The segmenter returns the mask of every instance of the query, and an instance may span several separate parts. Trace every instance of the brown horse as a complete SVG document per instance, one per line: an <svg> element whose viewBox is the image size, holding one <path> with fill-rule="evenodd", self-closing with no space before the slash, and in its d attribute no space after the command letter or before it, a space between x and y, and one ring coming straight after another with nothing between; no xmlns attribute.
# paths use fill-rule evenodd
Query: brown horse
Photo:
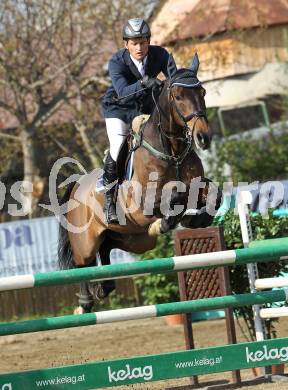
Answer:
<svg viewBox="0 0 288 390"><path fill-rule="evenodd" d="M96 265L96 254L98 254L103 265L110 264L110 250L116 248L139 254L155 247L158 235L176 227L180 221L184 227L196 228L209 226L213 218L207 211L208 180L204 178L204 173L201 161L193 147L205 149L209 147L211 139L206 113L204 97L205 91L196 76L199 64L197 55L195 55L190 68L177 70L165 81L160 91L153 93L155 105L154 111L139 133L134 135L134 172L131 181L125 181L119 186L117 202L117 211L120 221L120 225L112 224L107 226L104 221L103 211L104 195L95 191L95 182L82 184L80 198L75 196L81 184L75 182L68 188L62 201L74 202L77 198L78 206L67 212L66 217L70 224L78 227L85 226L89 220L88 228L80 232L72 232L60 227L59 248L59 260L62 268L90 266ZM80 289L79 302L85 312L90 311L93 305L93 296L104 297L114 288L114 281L105 281L101 283L83 282ZM184 215L187 208L199 209L193 215ZM195 187L195 178L201 179L204 185ZM216 209L220 206L220 194L217 192ZM190 206L193 197L194 207ZM196 203L194 197L197 192Z"/></svg>

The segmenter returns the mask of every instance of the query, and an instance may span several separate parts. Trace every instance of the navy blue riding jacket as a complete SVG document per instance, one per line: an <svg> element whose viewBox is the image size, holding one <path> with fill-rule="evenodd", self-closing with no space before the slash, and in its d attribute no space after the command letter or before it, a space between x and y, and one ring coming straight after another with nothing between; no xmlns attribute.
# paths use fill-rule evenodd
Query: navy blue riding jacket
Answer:
<svg viewBox="0 0 288 390"><path fill-rule="evenodd" d="M129 124L137 115L142 113L147 114L151 114L153 107L153 103L151 94L151 90L143 90L141 83L142 76L133 62L127 49L121 49L111 57L108 67L113 86L109 87L102 99L102 105L103 113L105 118L118 118ZM165 49L159 46L149 45L147 60L145 64L145 75L155 78L162 71L168 78L167 70L167 66L169 55ZM125 96L133 92L139 92L118 102L116 98Z"/></svg>

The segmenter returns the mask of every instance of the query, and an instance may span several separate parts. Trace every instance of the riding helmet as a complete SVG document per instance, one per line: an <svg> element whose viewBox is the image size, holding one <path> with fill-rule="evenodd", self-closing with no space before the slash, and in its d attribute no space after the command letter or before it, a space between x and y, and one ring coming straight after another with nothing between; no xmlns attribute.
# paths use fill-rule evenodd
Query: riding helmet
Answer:
<svg viewBox="0 0 288 390"><path fill-rule="evenodd" d="M129 39L142 38L149 38L151 37L151 33L150 28L146 21L140 18L132 18L134 19L129 19L123 28L123 39L125 40Z"/></svg>

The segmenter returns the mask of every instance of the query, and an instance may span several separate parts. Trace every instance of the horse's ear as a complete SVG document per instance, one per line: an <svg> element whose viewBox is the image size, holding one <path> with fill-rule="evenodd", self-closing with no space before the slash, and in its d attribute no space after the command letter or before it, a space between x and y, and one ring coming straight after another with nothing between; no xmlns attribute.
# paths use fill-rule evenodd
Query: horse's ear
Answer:
<svg viewBox="0 0 288 390"><path fill-rule="evenodd" d="M173 56L171 52L169 55L167 66L167 71L169 79L172 79L175 75L177 71L177 67Z"/></svg>
<svg viewBox="0 0 288 390"><path fill-rule="evenodd" d="M200 64L197 52L196 52L193 57L191 63L190 68L193 72L195 75L196 77L198 70Z"/></svg>

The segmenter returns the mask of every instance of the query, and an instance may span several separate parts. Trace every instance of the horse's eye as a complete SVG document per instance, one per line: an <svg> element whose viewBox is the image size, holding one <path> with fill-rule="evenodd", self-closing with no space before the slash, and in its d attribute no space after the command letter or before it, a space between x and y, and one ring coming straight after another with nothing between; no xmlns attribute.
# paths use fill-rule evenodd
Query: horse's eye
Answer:
<svg viewBox="0 0 288 390"><path fill-rule="evenodd" d="M176 95L175 98L175 99L179 101L180 99L181 101L181 96L180 95Z"/></svg>

